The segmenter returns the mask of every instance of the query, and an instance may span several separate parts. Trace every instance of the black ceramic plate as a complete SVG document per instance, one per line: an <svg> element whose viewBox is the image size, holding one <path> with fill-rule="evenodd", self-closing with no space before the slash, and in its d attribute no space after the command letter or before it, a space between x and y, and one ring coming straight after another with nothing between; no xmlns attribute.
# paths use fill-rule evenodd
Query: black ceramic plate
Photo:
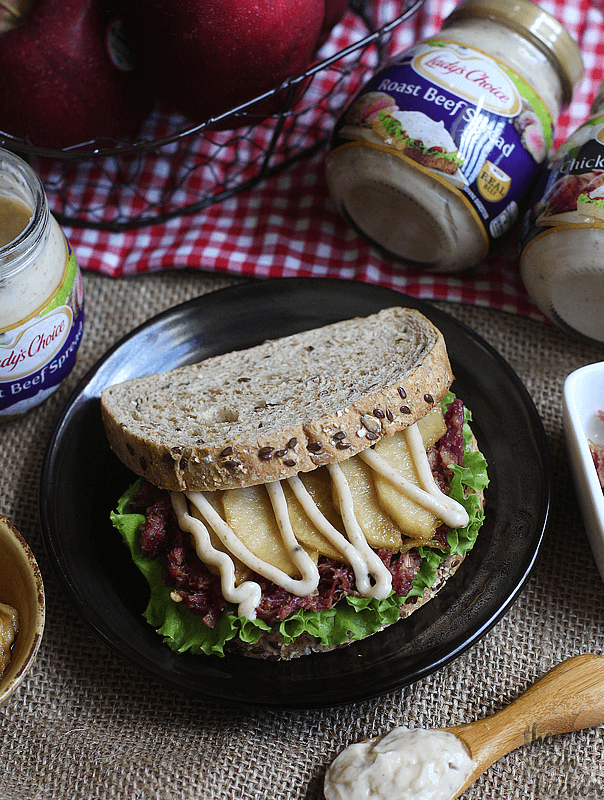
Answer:
<svg viewBox="0 0 604 800"><path fill-rule="evenodd" d="M480 639L499 620L519 594L536 560L549 511L550 465L544 428L526 389L506 362L480 337L448 315L420 301L378 286L340 280L292 278L251 283L210 293L164 312L133 331L101 358L72 394L57 424L45 456L41 481L41 522L48 552L65 592L91 627L111 649L143 671L183 691L223 702L271 708L305 708L326 707L367 699L417 681L455 658ZM103 387L133 377L184 365L220 353L356 315L366 315L395 304L419 308L438 326L445 336L456 379L454 389L473 411L475 435L490 464L491 483L487 494L486 521L476 546L457 573L430 603L386 630L342 650L276 663L235 656L223 658L174 654L141 616L148 599L148 588L109 521L109 514L133 476L112 454L105 439L99 411L99 397Z"/></svg>

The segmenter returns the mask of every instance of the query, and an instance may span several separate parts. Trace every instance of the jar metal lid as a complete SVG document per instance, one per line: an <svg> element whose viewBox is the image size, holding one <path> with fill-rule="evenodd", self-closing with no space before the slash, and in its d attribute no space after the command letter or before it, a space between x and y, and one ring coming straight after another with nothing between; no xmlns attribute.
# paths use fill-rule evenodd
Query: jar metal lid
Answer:
<svg viewBox="0 0 604 800"><path fill-rule="evenodd" d="M531 0L462 0L446 19L443 27L460 18L471 15L483 15L498 21L530 38L536 46L554 55L561 68L560 73L564 89L563 106L570 104L573 90L583 77L584 67L580 49L566 29L555 17L544 10Z"/></svg>

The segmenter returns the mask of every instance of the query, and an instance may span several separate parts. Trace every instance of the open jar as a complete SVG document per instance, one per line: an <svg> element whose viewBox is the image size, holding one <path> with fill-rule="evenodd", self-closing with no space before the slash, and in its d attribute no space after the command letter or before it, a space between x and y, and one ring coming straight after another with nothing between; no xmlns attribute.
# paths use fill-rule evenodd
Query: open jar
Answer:
<svg viewBox="0 0 604 800"><path fill-rule="evenodd" d="M75 257L59 225L50 212L44 189L37 175L25 161L8 151L0 149L0 421L6 421L27 411L47 398L72 369L82 337L84 321L84 301L81 276Z"/></svg>
<svg viewBox="0 0 604 800"><path fill-rule="evenodd" d="M365 86L337 123L327 163L327 182L338 209L354 228L387 256L427 270L455 272L477 264L488 254L490 243L503 235L516 223L525 198L541 168L553 139L553 127L561 108L567 105L584 70L579 48L561 23L530 0L462 0L445 21L440 33L409 48L376 74Z"/></svg>

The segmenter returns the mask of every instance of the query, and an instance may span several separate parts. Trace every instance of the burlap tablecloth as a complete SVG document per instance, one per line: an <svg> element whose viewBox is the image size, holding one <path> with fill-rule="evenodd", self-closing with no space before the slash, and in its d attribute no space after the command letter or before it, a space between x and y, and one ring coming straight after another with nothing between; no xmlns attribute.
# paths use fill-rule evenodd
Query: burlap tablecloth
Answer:
<svg viewBox="0 0 604 800"><path fill-rule="evenodd" d="M431 727L467 722L502 708L549 668L566 657L587 652L604 653L604 588L591 555L571 483L563 436L561 404L563 380L575 368L603 358L603 352L541 322L493 310L443 302L436 304L475 329L506 358L527 386L541 414L550 441L554 464L553 519L538 565L516 604L486 637L453 663L418 683L375 700L333 709L300 712L235 709L183 695L137 672L97 640L63 595L46 559L38 520L37 497L43 451L60 409L79 378L114 341L157 312L192 297L235 282L232 278L186 272L117 280L90 273L84 274L88 314L84 341L75 370L57 393L33 413L0 429L0 509L21 530L39 560L47 592L47 626L38 658L21 689L0 712L0 796L1 800L143 799L180 800L282 798L319 800L325 765L346 744L400 724ZM502 759L463 797L476 798L604 798L604 726L535 743Z"/></svg>

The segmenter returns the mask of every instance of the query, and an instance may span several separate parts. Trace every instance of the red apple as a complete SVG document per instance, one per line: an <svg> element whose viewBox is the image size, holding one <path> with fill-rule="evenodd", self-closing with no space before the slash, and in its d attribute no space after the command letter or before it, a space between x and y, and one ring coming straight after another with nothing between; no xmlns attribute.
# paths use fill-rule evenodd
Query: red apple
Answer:
<svg viewBox="0 0 604 800"><path fill-rule="evenodd" d="M150 110L150 102L138 88L134 74L110 54L111 26L113 19L108 9L107 0L33 0L29 3L22 0L0 0L3 7L0 32L0 129L15 136L24 137L36 145L53 148L64 148L99 137L123 138L137 128Z"/></svg>
<svg viewBox="0 0 604 800"><path fill-rule="evenodd" d="M309 66L323 21L325 0L132 0L123 0L122 7L129 44L135 58L137 68L154 87L157 96L169 107L197 122L203 122L245 102L277 86L286 79L302 72ZM266 117L275 105L263 104L261 112Z"/></svg>

